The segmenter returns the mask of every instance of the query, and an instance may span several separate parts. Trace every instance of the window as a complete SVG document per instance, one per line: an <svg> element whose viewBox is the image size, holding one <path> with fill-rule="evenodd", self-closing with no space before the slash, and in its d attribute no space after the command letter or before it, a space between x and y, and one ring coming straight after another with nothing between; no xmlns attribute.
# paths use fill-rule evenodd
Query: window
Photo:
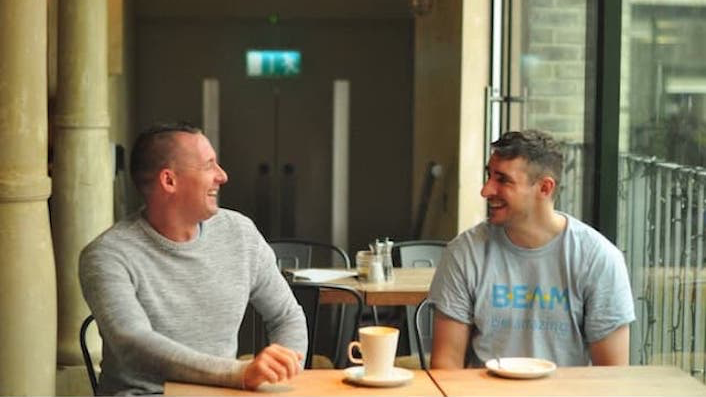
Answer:
<svg viewBox="0 0 706 397"><path fill-rule="evenodd" d="M624 251L630 271L637 318L631 329L631 363L636 364L678 366L706 383L706 354L706 282L705 230L706 216L706 159L706 54L703 38L706 34L706 0L676 1L651 1L623 0L621 44L621 80L618 191L618 245Z"/></svg>

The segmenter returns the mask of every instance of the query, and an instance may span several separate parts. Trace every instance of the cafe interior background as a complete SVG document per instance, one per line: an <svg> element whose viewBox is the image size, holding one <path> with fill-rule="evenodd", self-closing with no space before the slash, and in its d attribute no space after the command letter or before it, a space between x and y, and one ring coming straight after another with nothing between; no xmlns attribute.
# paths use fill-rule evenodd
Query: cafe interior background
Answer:
<svg viewBox="0 0 706 397"><path fill-rule="evenodd" d="M565 143L566 169L558 207L594 226L622 248L629 268L638 320L631 326L631 365L676 365L706 383L706 260L704 256L706 213L706 31L706 0L326 0L199 0L0 0L0 258L0 394L90 394L78 343L78 329L88 310L82 300L76 275L78 253L89 240L141 205L126 173L130 145L136 133L154 121L186 120L205 127L231 180L221 189L220 204L251 216L266 237L296 237L333 243L353 253L383 235L397 241L417 238L446 240L483 219L486 207L480 196L488 143L507 129L536 128L548 131ZM287 69L267 68L266 61L249 73L246 53L267 50L295 52L298 61ZM100 344L93 334L91 348L99 354Z"/></svg>

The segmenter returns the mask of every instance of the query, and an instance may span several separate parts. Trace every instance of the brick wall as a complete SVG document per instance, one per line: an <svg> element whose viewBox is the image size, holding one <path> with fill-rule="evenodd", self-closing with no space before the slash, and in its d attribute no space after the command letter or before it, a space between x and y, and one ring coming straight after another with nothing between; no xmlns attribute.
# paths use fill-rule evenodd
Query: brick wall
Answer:
<svg viewBox="0 0 706 397"><path fill-rule="evenodd" d="M521 50L522 74L521 78L528 91L529 100L527 110L527 127L543 129L554 134L563 140L578 141L583 140L584 120L584 110L586 15L586 0L525 0L523 14L523 46Z"/></svg>

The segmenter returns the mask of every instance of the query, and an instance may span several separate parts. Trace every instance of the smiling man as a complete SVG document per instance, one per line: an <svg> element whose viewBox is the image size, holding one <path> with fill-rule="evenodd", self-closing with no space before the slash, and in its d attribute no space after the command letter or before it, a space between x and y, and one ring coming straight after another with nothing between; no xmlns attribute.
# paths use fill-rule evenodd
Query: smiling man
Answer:
<svg viewBox="0 0 706 397"><path fill-rule="evenodd" d="M559 145L550 135L537 131L507 132L491 146L492 154L487 167L488 178L481 191L488 204L488 217L486 221L460 234L449 244L433 280L429 298L436 308L431 364L433 368L477 367L493 357L531 357L549 359L563 366L590 365L627 365L629 360L629 323L635 319L632 296L625 263L621 252L597 231L569 215L553 209L564 162Z"/></svg>
<svg viewBox="0 0 706 397"><path fill-rule="evenodd" d="M307 347L306 317L276 265L274 253L249 219L234 211L219 208L217 198L220 186L228 181L227 174L218 164L214 150L200 129L184 124L156 125L139 136L131 153L131 176L146 205L140 212L116 224L88 245L81 254L79 272L83 294L96 320L103 339L103 358L98 390L99 394L156 394L162 392L163 383L168 380L252 389L266 381L273 383L291 378L300 371L300 364ZM272 343L250 361L236 360L238 333L248 301L261 314L267 326L269 339Z"/></svg>

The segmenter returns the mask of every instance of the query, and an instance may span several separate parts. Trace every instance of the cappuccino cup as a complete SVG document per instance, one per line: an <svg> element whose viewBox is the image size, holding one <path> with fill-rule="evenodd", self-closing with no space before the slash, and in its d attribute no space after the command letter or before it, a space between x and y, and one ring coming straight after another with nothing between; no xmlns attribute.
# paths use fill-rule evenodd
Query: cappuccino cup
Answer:
<svg viewBox="0 0 706 397"><path fill-rule="evenodd" d="M382 379L387 379L391 377L394 366L394 361L397 349L399 334L399 330L393 327L377 326L359 328L359 337L360 341L354 341L349 344L348 349L348 357L352 363L363 364L365 376ZM362 359L353 356L353 350L356 348L361 352Z"/></svg>

